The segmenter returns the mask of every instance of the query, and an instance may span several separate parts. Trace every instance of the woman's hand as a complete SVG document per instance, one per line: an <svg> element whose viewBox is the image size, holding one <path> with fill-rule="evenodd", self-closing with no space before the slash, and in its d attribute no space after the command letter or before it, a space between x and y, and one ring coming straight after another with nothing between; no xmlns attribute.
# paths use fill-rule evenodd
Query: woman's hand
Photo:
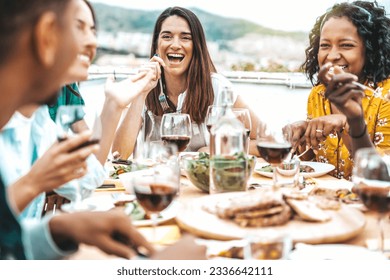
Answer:
<svg viewBox="0 0 390 280"><path fill-rule="evenodd" d="M305 121L298 121L289 125L292 132L291 140L292 148L292 150L293 154L300 146L305 145L305 137L304 137L306 130L307 126L307 122Z"/></svg>
<svg viewBox="0 0 390 280"><path fill-rule="evenodd" d="M136 252L131 248L142 248L148 252L142 252L150 255L155 252L152 246L145 239L131 222L128 216L121 211L117 210L113 210L105 212L80 212L68 214L63 214L55 216L50 220L49 225L52 236L57 245L63 249L75 248L82 243L89 245L95 246L108 254L116 255L123 258L130 258L134 256Z"/></svg>
<svg viewBox="0 0 390 280"><path fill-rule="evenodd" d="M330 115L322 116L311 120L308 122L305 134L305 142L309 145L315 150L319 149L319 144L326 139L326 137L332 134L336 135L339 132L343 130L346 124L346 117L341 114L332 114Z"/></svg>
<svg viewBox="0 0 390 280"><path fill-rule="evenodd" d="M361 103L361 98L364 97L364 91L351 82L358 80L357 76L349 73L345 73L340 67L336 66L334 68L333 73L329 74L329 70L332 66L328 63L320 68L318 77L323 83L327 85L325 95L325 97L329 99L331 103L335 105L338 110L342 113L349 119L353 119L363 117L363 109Z"/></svg>
<svg viewBox="0 0 390 280"><path fill-rule="evenodd" d="M105 86L105 90L106 98L107 102L113 101L118 107L123 109L127 106L139 95L144 94L145 98L150 91L155 88L161 76L161 66L166 66L160 57L155 56L147 63L142 65L138 73L126 79L116 83L113 76L108 77Z"/></svg>
<svg viewBox="0 0 390 280"><path fill-rule="evenodd" d="M53 144L34 164L28 173L10 186L9 191L10 198L14 206L16 211L21 211L37 196L43 192L51 191L72 180L83 177L87 171L87 165L86 161L87 157L99 149L99 145L89 145L82 148L77 148L90 139L91 131L85 131L61 142Z"/></svg>

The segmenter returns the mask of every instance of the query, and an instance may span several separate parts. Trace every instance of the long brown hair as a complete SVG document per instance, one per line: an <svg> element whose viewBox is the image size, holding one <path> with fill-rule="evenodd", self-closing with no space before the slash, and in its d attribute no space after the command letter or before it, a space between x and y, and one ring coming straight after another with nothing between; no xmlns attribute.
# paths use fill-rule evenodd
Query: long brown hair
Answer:
<svg viewBox="0 0 390 280"><path fill-rule="evenodd" d="M150 55L153 56L156 52L158 45L159 34L163 23L168 17L176 15L183 18L187 21L191 31L193 43L193 56L188 71L187 77L192 77L187 82L187 94L182 109L182 113L188 113L193 121L199 124L204 122L208 106L212 104L214 100L214 94L212 86L211 73L217 71L211 59L207 46L204 32L201 24L197 16L190 10L176 6L168 8L160 14L155 24L152 41L151 51ZM149 94L146 100L147 107L156 115L162 116L163 111L159 101L160 87L156 86ZM164 72L162 68L162 81L165 85Z"/></svg>

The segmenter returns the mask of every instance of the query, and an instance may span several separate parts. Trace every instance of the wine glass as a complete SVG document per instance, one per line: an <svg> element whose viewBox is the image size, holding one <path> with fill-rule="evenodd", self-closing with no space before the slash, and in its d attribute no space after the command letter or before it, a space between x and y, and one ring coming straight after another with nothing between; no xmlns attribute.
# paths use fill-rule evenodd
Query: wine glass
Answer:
<svg viewBox="0 0 390 280"><path fill-rule="evenodd" d="M58 107L56 118L56 125L58 141L63 141L91 127L92 131L92 134L89 140L83 143L72 151L91 145L98 144L100 140L102 132L102 127L100 119L97 112L92 108L86 107L82 105L63 105ZM79 181L83 178L74 179L74 185L77 187L74 194L75 199L68 204L64 204L62 207L63 210L69 212L92 210L94 206L83 203L83 199L90 195L91 191L83 188Z"/></svg>
<svg viewBox="0 0 390 280"><path fill-rule="evenodd" d="M354 184L354 190L359 196L365 206L370 210L378 212L378 221L380 233L378 243L379 241L379 250L384 254L384 228L385 218L390 212L390 164L385 162L389 158L382 157L374 148L362 148L356 152L352 177L352 180Z"/></svg>
<svg viewBox="0 0 390 280"><path fill-rule="evenodd" d="M232 108L233 112L237 118L243 125L245 129L246 133L246 137L247 137L246 141L244 141L245 145L245 149L247 152L248 153L249 152L249 148L250 134L252 127L251 119L249 110L245 108Z"/></svg>
<svg viewBox="0 0 390 280"><path fill-rule="evenodd" d="M167 113L162 116L160 131L161 129L161 138L164 142L169 143L175 144L177 146L178 152L183 152L188 146L190 142L192 133L191 120L189 114L179 113Z"/></svg>
<svg viewBox="0 0 390 280"><path fill-rule="evenodd" d="M288 156L290 152L292 147L291 142L292 131L288 121L284 120L282 118L264 119L259 122L257 129L257 134L256 145L261 157L271 165L273 170L273 186L277 187L278 185L276 173L276 167L282 163Z"/></svg>
<svg viewBox="0 0 390 280"><path fill-rule="evenodd" d="M205 121L206 126L209 133L210 133L212 126L216 124L219 119L223 116L226 110L226 107L222 106L214 105L209 105L207 111Z"/></svg>
<svg viewBox="0 0 390 280"><path fill-rule="evenodd" d="M157 142L151 142L148 151L148 156L154 164L147 171L132 178L132 184L134 193L139 203L149 215L151 219L153 230L153 241L156 242L156 229L160 212L167 208L172 202L178 194L180 182L180 170L177 155L177 146L171 143Z"/></svg>

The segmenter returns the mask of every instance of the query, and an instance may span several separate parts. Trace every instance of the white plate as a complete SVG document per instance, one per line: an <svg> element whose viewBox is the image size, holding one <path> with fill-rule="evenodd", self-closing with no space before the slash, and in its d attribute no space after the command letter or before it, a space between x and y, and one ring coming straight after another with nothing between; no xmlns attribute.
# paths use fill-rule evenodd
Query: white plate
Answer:
<svg viewBox="0 0 390 280"><path fill-rule="evenodd" d="M335 168L333 165L325 163L317 162L313 162L303 161L302 160L301 165L306 165L312 167L314 170L314 172L300 172L300 174L304 177L312 177L310 178L318 177L322 176L333 170ZM259 174L263 176L271 178L273 177L273 173L271 172L267 172L259 170L261 168L267 165L269 165L269 163L257 163L254 171Z"/></svg>
<svg viewBox="0 0 390 280"><path fill-rule="evenodd" d="M173 201L169 207L164 210L160 213L160 216L162 216L157 219L157 224L159 224L167 221L174 218L176 216L178 208L178 202ZM152 226L152 222L150 219L146 219L144 220L133 220L133 224L136 226Z"/></svg>
<svg viewBox="0 0 390 280"><path fill-rule="evenodd" d="M311 245L304 244L300 243L301 244L296 244L296 249L289 254L289 259L294 260L387 260L386 256L378 252L368 250L368 249L363 247L351 245L335 244Z"/></svg>
<svg viewBox="0 0 390 280"><path fill-rule="evenodd" d="M107 211L115 207L112 200L110 196L93 196L91 197L85 198L82 202L82 206L83 206L80 210L76 210L72 209L72 207L70 203L62 205L61 208L64 212L68 212L87 211Z"/></svg>

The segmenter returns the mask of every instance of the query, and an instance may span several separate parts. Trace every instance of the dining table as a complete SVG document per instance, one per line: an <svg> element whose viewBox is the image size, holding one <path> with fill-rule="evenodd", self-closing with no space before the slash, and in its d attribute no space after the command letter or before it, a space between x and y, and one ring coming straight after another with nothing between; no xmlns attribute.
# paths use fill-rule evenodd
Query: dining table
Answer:
<svg viewBox="0 0 390 280"><path fill-rule="evenodd" d="M324 239L324 243L333 243L338 244L353 245L374 250L378 244L379 231L378 220L378 214L363 207L359 211L364 220L357 230L341 238L329 239ZM164 248L179 240L183 234L188 233L195 235L197 238L213 240L213 233L208 234L207 232L198 231L177 218L174 214L172 217L158 225L156 235L160 237L156 242L157 248ZM188 205L200 199L206 199L212 195L200 190L191 183L187 177L182 174L180 181L180 190L175 203L182 205ZM112 188L99 188L93 193L92 198L96 200L106 201L112 201L113 197L117 197L127 192L119 179L113 179L107 178L105 184L112 184ZM108 255L94 247L82 244L77 252L68 259L77 260L113 259L118 257ZM328 174L313 178L307 178L308 183L314 185L351 186L351 182L344 179L338 179ZM272 184L272 179L254 172L248 180L248 186L254 183L259 185ZM148 240L152 240L152 228L149 223L148 225L140 225L139 230ZM390 247L390 223L386 222L386 231L388 234L385 244L388 250ZM221 238L217 235L215 239L230 240L229 236L226 238ZM317 240L314 244L319 244L323 242ZM112 207L105 207L108 210ZM390 254L385 255L389 258Z"/></svg>

